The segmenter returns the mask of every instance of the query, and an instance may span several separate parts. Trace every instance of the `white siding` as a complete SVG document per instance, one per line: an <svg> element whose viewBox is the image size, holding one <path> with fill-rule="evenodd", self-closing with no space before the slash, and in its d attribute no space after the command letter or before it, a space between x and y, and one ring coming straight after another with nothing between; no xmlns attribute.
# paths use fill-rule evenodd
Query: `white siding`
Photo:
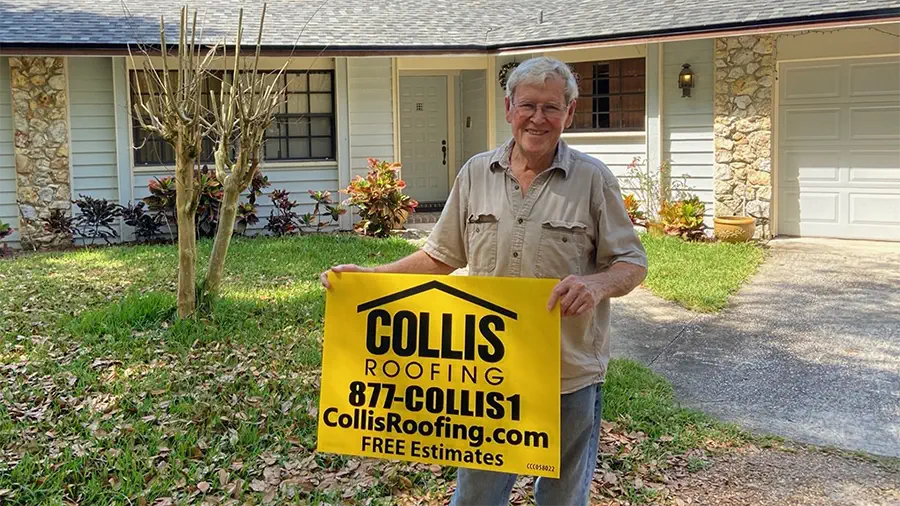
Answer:
<svg viewBox="0 0 900 506"><path fill-rule="evenodd" d="M69 57L68 62L68 72L70 107L71 155L72 177L73 181L72 198L77 199L79 194L85 194L95 198L103 198L115 202L119 202L117 167L116 132L112 67L112 58L92 57Z"/></svg>
<svg viewBox="0 0 900 506"><path fill-rule="evenodd" d="M68 57L67 63L70 110L70 145L72 180L71 198L75 200L84 195L119 203L114 89L111 58L95 57ZM77 206L73 206L73 215L78 215L80 211ZM116 230L121 234L120 225L115 225Z"/></svg>
<svg viewBox="0 0 900 506"><path fill-rule="evenodd" d="M17 246L19 237L18 212L16 204L16 185L14 155L14 140L11 104L10 76L8 59L0 56L0 220L17 230L3 241Z"/></svg>
<svg viewBox="0 0 900 506"><path fill-rule="evenodd" d="M663 73L664 94L663 101L663 160L671 161L673 178L687 174L688 183L707 206L707 214L711 216L713 211L714 137L714 39L665 43L663 53L664 68ZM696 85L692 90L692 98L682 98L676 81L683 63L689 63L694 73Z"/></svg>
<svg viewBox="0 0 900 506"><path fill-rule="evenodd" d="M462 157L463 163L474 155L487 150L487 114L485 84L485 71L477 70L467 70L460 73L462 111L460 121L462 136ZM471 117L471 127L466 128L466 117Z"/></svg>
<svg viewBox="0 0 900 506"><path fill-rule="evenodd" d="M332 191L335 200L339 200L343 197L335 194L338 188L337 169L332 167L319 167L315 168L291 169L269 169L263 168L263 174L269 178L271 186L264 190L265 194L257 198L258 214L260 221L251 229L258 232L264 227L273 208L269 194L273 189L286 190L290 192L290 198L300 204L294 211L301 215L314 210L314 203L308 194L308 190L318 191L323 190ZM161 178L174 176L174 168L155 171L142 171L134 174L134 195L136 202L149 195L148 184L154 177ZM246 202L246 191L240 200Z"/></svg>
<svg viewBox="0 0 900 506"><path fill-rule="evenodd" d="M622 136L599 133L595 135L586 136L582 134L563 134L563 139L572 147L598 159L608 166L615 175L620 177L624 175L629 164L637 157L646 158L646 146L644 133L638 132L633 135Z"/></svg>
<svg viewBox="0 0 900 506"><path fill-rule="evenodd" d="M365 176L368 158L372 157L393 162L394 154L393 103L391 58L348 58L348 89L349 99L351 178L357 175Z"/></svg>

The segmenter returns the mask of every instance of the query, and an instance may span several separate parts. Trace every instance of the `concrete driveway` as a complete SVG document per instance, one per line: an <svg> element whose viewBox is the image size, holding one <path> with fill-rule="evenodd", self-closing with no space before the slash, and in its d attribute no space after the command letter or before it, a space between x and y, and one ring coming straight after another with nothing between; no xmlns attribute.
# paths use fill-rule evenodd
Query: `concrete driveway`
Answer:
<svg viewBox="0 0 900 506"><path fill-rule="evenodd" d="M755 431L775 434L799 441L900 457L900 244L833 240L788 239L771 241L769 256L758 274L730 302L729 307L718 315L697 315L640 290L614 302L612 349L614 356L634 358L649 365L674 383L677 398L684 404Z"/></svg>

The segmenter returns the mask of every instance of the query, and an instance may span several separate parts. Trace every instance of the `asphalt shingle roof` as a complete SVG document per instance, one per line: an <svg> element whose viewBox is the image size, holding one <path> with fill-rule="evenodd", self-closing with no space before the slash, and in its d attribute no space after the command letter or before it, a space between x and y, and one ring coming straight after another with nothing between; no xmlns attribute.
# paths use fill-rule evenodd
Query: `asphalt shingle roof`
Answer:
<svg viewBox="0 0 900 506"><path fill-rule="evenodd" d="M682 31L693 31L723 27L732 27L776 24L780 22L822 19L847 19L870 15L900 17L900 1L882 0L659 0L620 1L568 0L564 2L555 2L559 7L544 10L541 24L532 16L531 23L525 22L498 33L496 43L502 45L518 45L526 42L539 43L565 38L570 40L614 37L631 34L653 34Z"/></svg>
<svg viewBox="0 0 900 506"><path fill-rule="evenodd" d="M718 28L825 19L839 19L900 17L900 0L660 0L465 0L269 0L264 39L265 46L341 49L418 49L431 48L492 49L563 40L586 40L704 30ZM15 2L0 0L0 45L93 46L120 47L130 43L158 43L158 15L165 14L169 39L175 42L179 9L185 2L172 0L36 0ZM198 10L206 41L233 33L239 7L245 8L246 42L254 39L262 1L192 0L185 3Z"/></svg>

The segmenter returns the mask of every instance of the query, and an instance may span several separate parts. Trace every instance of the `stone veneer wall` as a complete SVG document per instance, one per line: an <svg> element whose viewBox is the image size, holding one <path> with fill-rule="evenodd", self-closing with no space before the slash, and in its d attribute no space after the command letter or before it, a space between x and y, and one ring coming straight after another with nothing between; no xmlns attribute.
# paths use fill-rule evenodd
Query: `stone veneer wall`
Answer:
<svg viewBox="0 0 900 506"><path fill-rule="evenodd" d="M715 171L714 194L716 216L733 215L749 215L755 217L757 222L756 237L767 238L771 236L769 223L772 194L771 174L772 162L772 136L773 88L775 84L775 37L762 35L717 39L715 43L715 63L716 67L715 88Z"/></svg>
<svg viewBox="0 0 900 506"><path fill-rule="evenodd" d="M14 124L15 164L17 176L17 197L20 203L23 219L21 225L21 238L23 245L42 247L63 245L71 242L71 235L49 233L44 230L41 219L50 216L50 209L61 209L71 216L71 193L70 186L67 81L63 57L10 57L9 62L11 74L12 107Z"/></svg>

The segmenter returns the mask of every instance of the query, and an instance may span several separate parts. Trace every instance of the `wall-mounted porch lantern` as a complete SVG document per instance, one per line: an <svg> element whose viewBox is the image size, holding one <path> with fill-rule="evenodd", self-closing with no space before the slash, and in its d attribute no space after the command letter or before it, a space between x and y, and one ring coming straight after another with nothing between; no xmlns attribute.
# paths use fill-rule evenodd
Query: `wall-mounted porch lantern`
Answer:
<svg viewBox="0 0 900 506"><path fill-rule="evenodd" d="M694 86L694 74L690 67L690 64L685 63L683 66L678 78L678 85L682 92L682 97L685 98L691 97L691 90Z"/></svg>

